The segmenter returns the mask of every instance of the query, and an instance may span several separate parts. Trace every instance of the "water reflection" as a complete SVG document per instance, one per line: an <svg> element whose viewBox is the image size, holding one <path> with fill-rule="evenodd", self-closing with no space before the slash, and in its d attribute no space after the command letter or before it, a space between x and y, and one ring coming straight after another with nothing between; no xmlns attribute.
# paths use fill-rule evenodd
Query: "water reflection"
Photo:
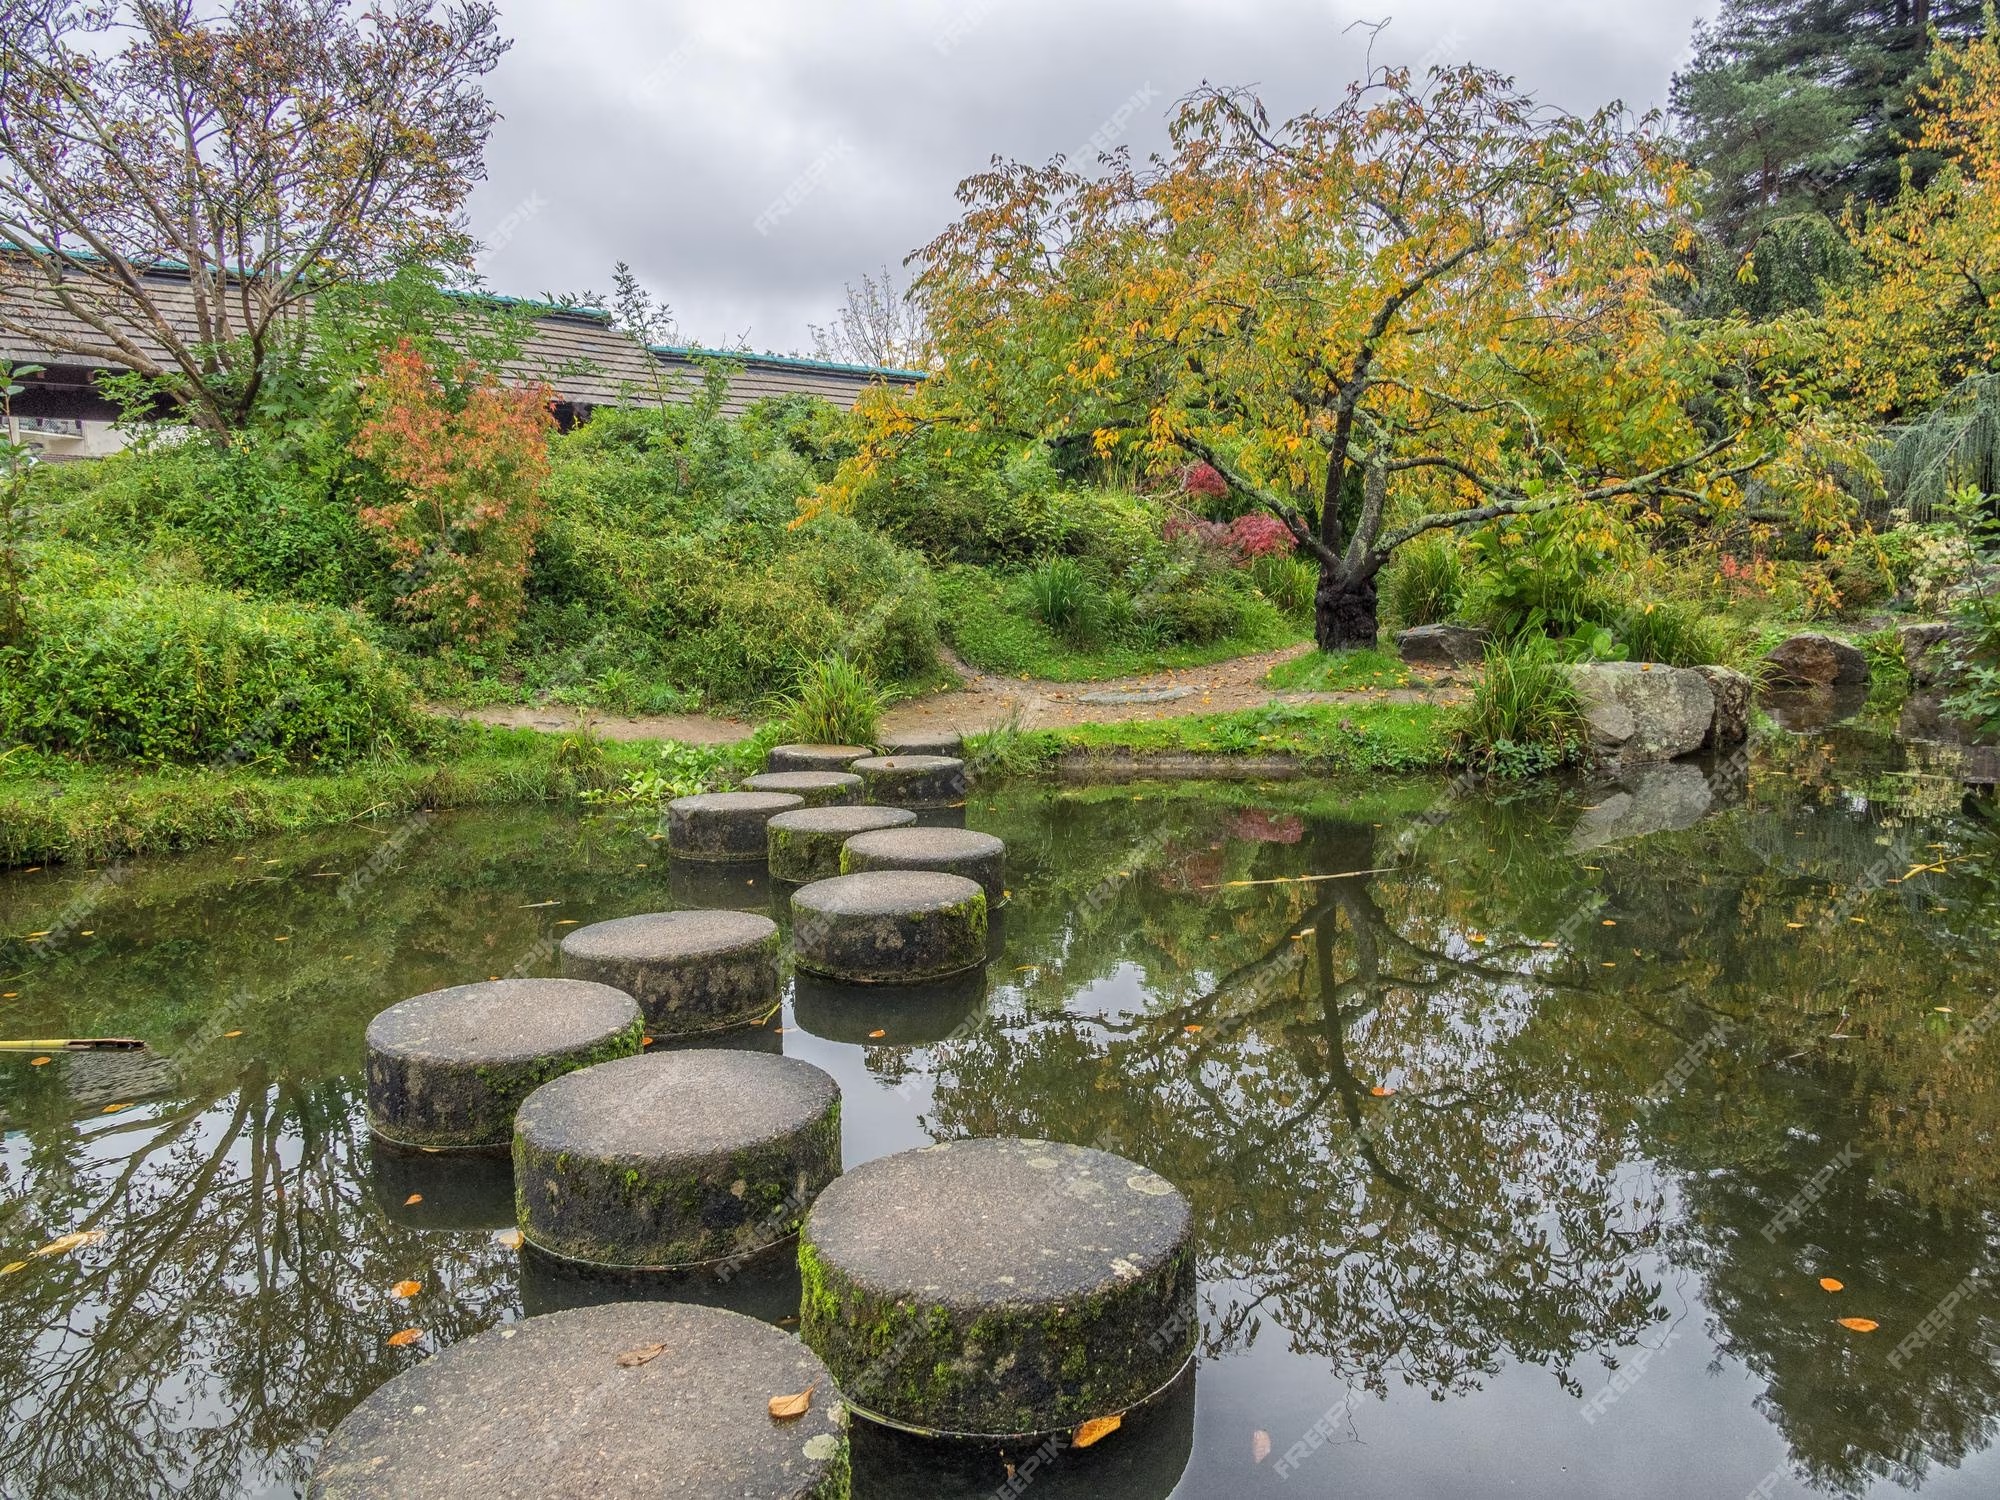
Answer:
<svg viewBox="0 0 2000 1500"><path fill-rule="evenodd" d="M1203 1376L1128 1434L1048 1468L1035 1494L1288 1493L1275 1465L1344 1391L1369 1442L1320 1461L1316 1483L1369 1473L1369 1492L1420 1495L1446 1412L1503 1424L1535 1400L1542 1467L1488 1454L1485 1478L1557 1495L1595 1494L1628 1429L1589 1419L1609 1391L1703 1421L1717 1451L1783 1440L1770 1494L1990 1484L1999 1395L2000 1009L1989 993L1997 890L1992 827L1958 787L1892 750L1863 761L1845 729L1776 746L1750 768L1617 786L1451 796L1437 785L1033 790L974 799L967 821L1009 839L1012 888L1003 953L963 990L913 996L800 987L778 1025L737 1041L848 1054L850 1160L907 1137L1009 1132L1104 1143L1165 1173L1193 1199L1203 1242ZM605 1278L523 1257L495 1232L511 1222L506 1163L381 1155L367 1142L359 1083L361 1026L384 1003L497 972L554 972L554 942L573 925L653 908L675 889L644 829L530 812L436 819L414 857L374 868L391 828L133 867L56 947L0 950L15 1034L140 1034L156 1049L143 1057L0 1058L0 1380L0 1490L28 1495L288 1493L327 1426L397 1369L503 1318L616 1296L696 1296L779 1322L796 1310L796 1274L783 1252L723 1284ZM990 1494L1021 1455L942 1453L869 1432L857 1444L858 1494ZM83 871L0 878L0 930L34 932L101 876ZM1677 1339L1741 1384L1735 1405L1708 1406L1647 1359ZM1677 1494L1675 1464L1653 1462L1623 1492ZM59 1255L30 1252L75 1231L103 1235Z"/></svg>

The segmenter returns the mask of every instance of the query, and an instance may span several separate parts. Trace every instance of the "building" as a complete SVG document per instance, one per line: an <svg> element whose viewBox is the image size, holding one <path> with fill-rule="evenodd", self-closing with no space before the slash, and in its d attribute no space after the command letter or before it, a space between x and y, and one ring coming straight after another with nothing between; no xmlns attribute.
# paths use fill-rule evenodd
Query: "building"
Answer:
<svg viewBox="0 0 2000 1500"><path fill-rule="evenodd" d="M521 355L503 374L523 382L544 381L555 391L557 421L568 428L598 406L691 400L703 383L702 359L726 359L731 370L725 408L734 413L765 397L803 393L849 407L872 385L909 386L925 378L920 372L879 369L784 356L663 346L645 348L613 326L608 312L525 304L534 326ZM100 456L124 446L124 435L113 426L119 410L98 388L97 375L122 369L113 361L83 357L56 347L62 337L103 343L101 335L36 295L32 286L0 283L0 307L11 322L49 331L44 339L0 327L0 361L44 366L43 373L22 380L25 390L14 402L16 432L53 461ZM185 274L163 269L146 273L151 298L192 342L196 323L192 290ZM166 350L136 322L123 330L148 356L170 364Z"/></svg>

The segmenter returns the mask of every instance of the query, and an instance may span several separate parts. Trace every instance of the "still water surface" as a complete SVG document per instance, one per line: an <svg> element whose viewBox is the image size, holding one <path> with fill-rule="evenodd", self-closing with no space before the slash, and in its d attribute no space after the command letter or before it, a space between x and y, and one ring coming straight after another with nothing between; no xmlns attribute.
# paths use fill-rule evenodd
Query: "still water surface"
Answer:
<svg viewBox="0 0 2000 1500"><path fill-rule="evenodd" d="M859 1012L806 990L742 1043L811 1059L842 1084L848 1164L938 1138L1005 1133L1103 1144L1166 1174L1193 1200L1201 1239L1203 1340L1194 1379L1108 1441L1037 1474L1035 1496L1738 1497L2000 1494L2000 1006L1994 1002L2000 841L1977 803L1838 735L1777 741L1743 774L1678 767L1629 789L1553 788L1456 798L1439 783L1009 789L975 798L968 821L1009 840L1014 894L985 986ZM136 1034L149 1054L0 1059L0 1493L10 1497L298 1495L324 1432L367 1393L416 1359L501 1321L613 1294L508 1249L506 1169L377 1159L363 1127L362 1030L372 1013L406 995L506 972L548 972L566 926L719 895L678 883L645 823L529 810L431 818L96 870L0 875L0 1030L9 1036ZM999 1456L948 1456L856 1433L856 1495L987 1495L1006 1481ZM796 1313L797 1275L782 1264L722 1288L661 1286L779 1321ZM770 894L732 879L720 896L768 908ZM30 1253L77 1230L94 1238L63 1255Z"/></svg>

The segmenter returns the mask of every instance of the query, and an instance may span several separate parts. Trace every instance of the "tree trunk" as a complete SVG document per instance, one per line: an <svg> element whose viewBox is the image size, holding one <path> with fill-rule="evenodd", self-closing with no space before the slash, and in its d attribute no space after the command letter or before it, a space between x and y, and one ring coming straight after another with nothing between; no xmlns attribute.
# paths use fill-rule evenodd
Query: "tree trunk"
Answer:
<svg viewBox="0 0 2000 1500"><path fill-rule="evenodd" d="M1315 635L1318 648L1324 652L1375 646L1379 632L1376 566L1354 571L1343 564L1338 567L1322 564L1315 602Z"/></svg>

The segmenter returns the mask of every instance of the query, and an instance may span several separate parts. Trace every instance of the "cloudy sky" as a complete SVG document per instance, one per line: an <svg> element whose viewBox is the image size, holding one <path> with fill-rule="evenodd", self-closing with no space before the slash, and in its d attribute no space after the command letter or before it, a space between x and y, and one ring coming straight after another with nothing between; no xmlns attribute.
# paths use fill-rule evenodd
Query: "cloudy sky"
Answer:
<svg viewBox="0 0 2000 1500"><path fill-rule="evenodd" d="M1369 62L1475 61L1506 70L1550 102L1579 110L1620 98L1638 111L1662 105L1697 15L1714 9L1714 0L1295 0L502 0L502 26L516 43L490 85L504 116L488 149L489 176L469 208L489 285L513 295L609 289L611 265L622 257L670 304L688 341L810 353L809 323L829 321L847 281L900 260L954 217L953 186L996 154L1040 162L1057 153L1087 160L1108 139L1153 148L1174 99L1204 81L1257 86L1275 117L1330 103ZM1391 21L1374 40L1354 22Z"/></svg>

